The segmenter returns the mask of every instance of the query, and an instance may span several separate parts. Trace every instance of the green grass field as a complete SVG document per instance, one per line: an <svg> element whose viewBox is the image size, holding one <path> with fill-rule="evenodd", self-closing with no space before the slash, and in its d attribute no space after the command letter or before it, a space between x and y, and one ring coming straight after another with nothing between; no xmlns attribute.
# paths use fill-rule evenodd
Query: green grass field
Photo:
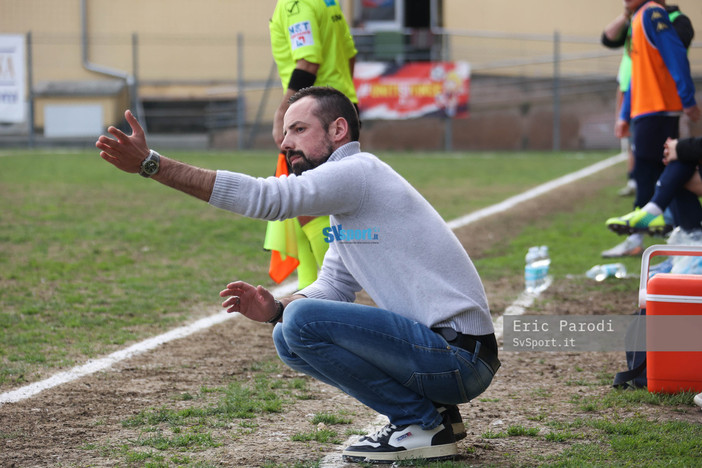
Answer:
<svg viewBox="0 0 702 468"><path fill-rule="evenodd" d="M60 368L66 368L185 323L194 318L220 311L218 293L228 281L239 279L271 286L267 273L269 255L261 248L266 223L225 212L138 176L121 173L99 158L95 152L5 151L0 155L0 392L35 380ZM585 153L388 153L379 155L418 188L447 220L498 202L547 181L582 168L613 155L609 152ZM604 218L629 211L631 199L617 199L614 185L586 204L573 207L574 213L554 215L548 224L528 227L475 262L482 276L488 280L521 275L526 247L538 244L550 245L555 278L582 274L598 260L601 249L612 246L617 239L603 227ZM550 438L604 441L614 447L611 452L596 449L597 444L575 444L558 459L544 461L559 466L647 464L640 450L676 453L672 459L690 467L699 461L700 425L647 424L631 407L645 403L614 394L611 405L622 414L633 413L619 421L575 421L567 427L554 427ZM204 167L233 170L266 177L273 171L274 155L259 153L208 153L164 152L172 157ZM168 417L171 424L189 425L164 409L135 416L123 424L134 426L156 424L150 418ZM258 397L234 388L212 390L226 399L240 398L256 402ZM270 382L272 371L263 363L258 390L279 386ZM159 450L178 452L177 441L149 440ZM511 427L504 436L546 437ZM624 260L631 273L638 274L639 259ZM621 288L636 289L636 278L621 281ZM285 390L304 393L304 384L295 383ZM204 437L191 442L205 446L213 442ZM243 411L268 411L264 408L246 406ZM275 404L275 397L261 397L265 404ZM666 404L666 397L660 397L654 404ZM621 170L623 183L624 164L611 170Z"/></svg>
<svg viewBox="0 0 702 468"><path fill-rule="evenodd" d="M219 210L151 181L118 171L98 157L97 152L67 153L17 151L0 156L0 286L3 292L0 314L0 387L34 381L36 369L69 366L178 325L199 313L217 311L219 290L228 282L237 278L260 284L272 284L267 275L268 254L261 249L266 223ZM481 154L391 154L383 157L426 196L447 220L492 204L544 182L606 158L610 153L566 154ZM173 157L205 167L235 170L257 176L270 176L274 157L263 153L175 153ZM510 268L521 268L521 251L495 265L502 270L504 261L513 263Z"/></svg>

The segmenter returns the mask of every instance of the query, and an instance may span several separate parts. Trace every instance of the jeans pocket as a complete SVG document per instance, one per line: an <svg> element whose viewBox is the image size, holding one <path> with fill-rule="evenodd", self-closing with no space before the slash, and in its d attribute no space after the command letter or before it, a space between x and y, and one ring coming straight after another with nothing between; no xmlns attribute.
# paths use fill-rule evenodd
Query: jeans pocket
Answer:
<svg viewBox="0 0 702 468"><path fill-rule="evenodd" d="M472 353L468 354L474 359L469 360L467 351L459 352L457 357L462 363L461 367L463 374L464 390L468 396L468 400L472 400L485 391L492 381L494 374L492 370L486 363L481 360L476 358Z"/></svg>
<svg viewBox="0 0 702 468"><path fill-rule="evenodd" d="M452 371L432 373L414 373L410 379L405 384L405 386L426 397L433 401L451 404L455 404L468 401L468 395L466 394L460 372L456 371Z"/></svg>
<svg viewBox="0 0 702 468"><path fill-rule="evenodd" d="M478 359L468 359L473 357L473 354L463 350L457 350L456 356L459 365L459 369L444 372L422 373L416 371L404 385L421 395L434 401L449 404L456 404L468 402L484 392L492 381L493 372L484 362Z"/></svg>

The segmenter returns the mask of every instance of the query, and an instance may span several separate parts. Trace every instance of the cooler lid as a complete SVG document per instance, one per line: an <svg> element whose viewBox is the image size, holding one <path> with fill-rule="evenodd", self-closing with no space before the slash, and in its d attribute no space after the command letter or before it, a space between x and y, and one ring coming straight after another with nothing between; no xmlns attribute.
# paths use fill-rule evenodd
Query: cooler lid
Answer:
<svg viewBox="0 0 702 468"><path fill-rule="evenodd" d="M677 274L667 273L659 273L649 280L647 287L647 295L662 295L685 296L693 296L702 299L702 275Z"/></svg>

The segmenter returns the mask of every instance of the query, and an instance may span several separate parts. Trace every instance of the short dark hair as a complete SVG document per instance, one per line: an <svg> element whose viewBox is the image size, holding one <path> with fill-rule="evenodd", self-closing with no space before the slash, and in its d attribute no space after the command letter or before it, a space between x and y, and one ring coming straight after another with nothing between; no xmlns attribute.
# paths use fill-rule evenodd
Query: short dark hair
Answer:
<svg viewBox="0 0 702 468"><path fill-rule="evenodd" d="M328 130L330 124L339 117L343 118L348 122L351 141L358 141L360 137L360 120L356 108L346 95L334 88L328 87L318 87L314 86L301 89L292 96L289 100L289 105L305 97L310 96L318 103L318 116L325 131Z"/></svg>

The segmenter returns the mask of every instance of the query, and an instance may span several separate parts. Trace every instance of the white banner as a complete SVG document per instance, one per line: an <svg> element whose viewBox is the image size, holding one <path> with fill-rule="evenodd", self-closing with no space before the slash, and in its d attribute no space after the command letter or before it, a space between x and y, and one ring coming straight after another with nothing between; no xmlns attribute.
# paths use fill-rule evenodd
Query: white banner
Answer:
<svg viewBox="0 0 702 468"><path fill-rule="evenodd" d="M25 121L25 101L26 91L25 68L25 37L21 35L0 35L0 123L20 123Z"/></svg>

